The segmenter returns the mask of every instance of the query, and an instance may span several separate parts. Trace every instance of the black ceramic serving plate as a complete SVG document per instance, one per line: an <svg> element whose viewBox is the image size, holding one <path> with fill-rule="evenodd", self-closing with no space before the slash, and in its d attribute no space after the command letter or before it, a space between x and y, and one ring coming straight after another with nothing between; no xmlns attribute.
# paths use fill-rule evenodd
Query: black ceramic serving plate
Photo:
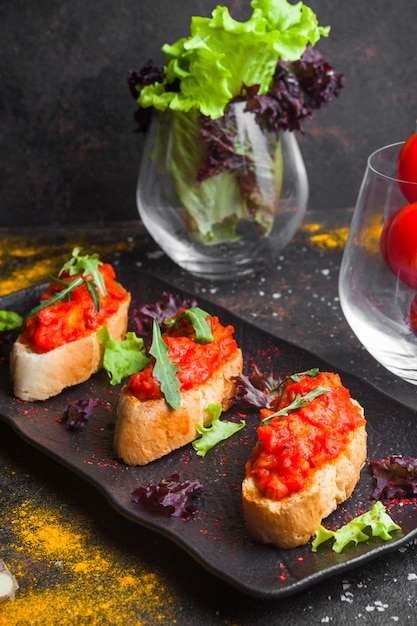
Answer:
<svg viewBox="0 0 417 626"><path fill-rule="evenodd" d="M241 505L241 484L246 460L255 442L258 417L255 412L246 416L246 427L235 436L220 444L203 458L198 456L190 445L144 467L129 467L118 461L113 452L112 444L119 387L111 387L105 372L100 372L85 383L68 390L45 402L25 403L14 398L8 380L8 359L0 360L0 415L24 439L92 483L120 513L137 523L160 533L176 543L212 573L248 595L261 598L281 598L300 591L324 579L397 549L417 535L417 507L415 501L385 503L391 516L401 527L389 542L374 538L357 546L348 547L340 555L331 551L331 544L324 544L313 554L310 544L291 550L281 550L253 542L246 532ZM352 395L364 406L368 422L368 458L397 454L413 456L417 447L416 414L356 377L341 373L343 383L350 388ZM213 314L218 314L222 322L234 324L236 338L243 351L246 373L254 363L262 371L282 376L317 366L323 371L334 369L321 359L258 328L213 304L198 297L198 305ZM186 520L151 513L131 501L131 492L140 485L157 482L178 470L181 480L198 479L205 489L197 502L199 511L192 519ZM163 292L177 293L174 287L133 267L119 266L118 278L133 294L132 310L139 305L161 300ZM325 526L334 529L372 507L373 479L367 462L353 496L324 521ZM73 432L59 421L68 403L90 397L101 399L85 429ZM0 308L25 312L37 301L41 289L37 287L0 298ZM231 408L226 419L240 420L243 416Z"/></svg>

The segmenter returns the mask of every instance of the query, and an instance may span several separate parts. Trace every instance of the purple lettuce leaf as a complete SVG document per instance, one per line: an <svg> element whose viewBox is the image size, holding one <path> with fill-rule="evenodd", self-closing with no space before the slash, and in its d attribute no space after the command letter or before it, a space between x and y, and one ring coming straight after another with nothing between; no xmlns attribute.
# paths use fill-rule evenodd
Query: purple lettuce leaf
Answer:
<svg viewBox="0 0 417 626"><path fill-rule="evenodd" d="M156 319L157 323L161 326L173 317L182 309L187 309L197 305L196 299L183 299L178 295L174 295L168 292L163 292L163 299L155 303L146 304L132 311L132 317L135 331L137 335L142 337L152 335L153 319Z"/></svg>
<svg viewBox="0 0 417 626"><path fill-rule="evenodd" d="M242 85L241 93L231 101L247 101L247 110L255 112L260 126L272 131L288 130L304 132L303 120L312 118L314 110L321 109L337 97L344 86L344 75L336 71L316 48L308 45L302 57L293 63L278 60L273 83L266 94L258 95L259 85ZM221 171L230 171L233 166L227 164L231 144L227 136L222 138L222 133L227 134L227 123L221 122L222 129L216 128L216 119L212 125L210 119L202 115L203 123L202 139L215 148L213 157L205 165L207 172L201 171L200 181ZM139 71L133 70L128 73L128 87L133 98L137 100L141 87L158 82L163 82L165 77L164 70L157 67L149 60ZM134 118L139 122L138 131L146 131L148 125L143 122L149 119L149 111L140 107ZM176 91L176 84L170 84L170 90ZM225 115L221 120L228 115L226 108Z"/></svg>
<svg viewBox="0 0 417 626"><path fill-rule="evenodd" d="M187 518L197 513L198 510L194 502L189 502L190 498L194 498L200 495L204 488L198 480L190 481L191 480L180 481L178 472L175 472L167 478L161 480L158 484L152 484L136 488L131 494L132 502L139 504L152 511L168 516Z"/></svg>
<svg viewBox="0 0 417 626"><path fill-rule="evenodd" d="M229 102L220 118L213 119L200 113L196 115L196 125L201 141L201 160L196 180L197 185L222 173L234 174L247 210L248 214L253 217L262 237L268 233L276 197L266 198L263 190L265 187L254 164L254 156L249 145L238 145L236 123L233 113L233 104L239 102L246 103L245 110L253 113L259 125L265 132L272 146L276 146L280 131L297 131L304 132L304 120L311 118L314 110L322 108L339 94L344 85L344 76L333 68L316 49L309 45L300 59L294 62L286 62L278 60L272 84L266 94L259 94L259 85L241 85L240 93ZM159 70L149 61L139 72L130 72L128 82L131 93L136 100L143 86L167 80L163 70ZM144 109L140 108L136 117L140 130L146 130L152 106ZM230 228L230 224L225 219L223 226ZM265 171L264 176L269 179L271 172ZM172 84L170 90L176 91L176 85ZM193 172L192 183L196 177Z"/></svg>
<svg viewBox="0 0 417 626"><path fill-rule="evenodd" d="M417 495L417 458L398 456L386 456L388 457L377 458L370 461L372 472L376 482L376 487L373 494L373 498L377 500L382 498L391 499L399 499Z"/></svg>
<svg viewBox="0 0 417 626"><path fill-rule="evenodd" d="M258 95L259 85L243 86L241 92L232 102L247 102L245 109L255 114L260 127L274 134L282 130L297 131L304 133L303 120L312 118L313 110L322 108L339 95L344 83L344 76L336 71L315 48L308 46L300 60L291 63L282 61L278 62L273 84L266 94ZM242 191L253 190L255 178L253 164L248 154L242 155L236 151L235 143L236 129L233 123L234 119L229 106L222 118L214 120L200 114L201 126L200 137L207 147L205 158L199 171L197 183L222 172L242 171L241 182Z"/></svg>
<svg viewBox="0 0 417 626"><path fill-rule="evenodd" d="M164 71L156 66L151 59L139 70L131 70L128 74L128 79L127 79L129 90L133 98L137 101L141 87L163 81L164 77ZM143 133L148 130L151 120L153 112L151 108L145 108L139 107L134 114L134 118L137 124L136 132Z"/></svg>
<svg viewBox="0 0 417 626"><path fill-rule="evenodd" d="M303 120L312 118L314 110L325 106L339 94L344 85L344 75L336 72L333 68L315 48L308 46L304 54L298 61L292 62L278 61L273 84L265 95L259 95L253 87L248 93L248 99L247 110L254 112L260 125L268 130L284 130L304 132Z"/></svg>
<svg viewBox="0 0 417 626"><path fill-rule="evenodd" d="M200 136L202 140L206 145L205 157L197 176L197 182L198 184L205 180L222 172L227 172L232 173L238 170L244 171L253 168L253 161L245 154L239 153L236 148L235 139L237 130L234 115L230 114L232 109L228 108L223 117L217 120L213 120L206 116L200 114L201 127L200 132Z"/></svg>
<svg viewBox="0 0 417 626"><path fill-rule="evenodd" d="M276 395L282 381L276 378L271 374L264 374L255 366L251 375L241 375L234 378L237 387L237 391L234 398L235 406L243 411L252 410L255 408L269 408Z"/></svg>
<svg viewBox="0 0 417 626"><path fill-rule="evenodd" d="M141 87L153 84L157 82L161 83L164 78L164 71L155 65L151 58L139 71L135 70L131 70L128 75L128 83L131 94L136 100L137 98Z"/></svg>
<svg viewBox="0 0 417 626"><path fill-rule="evenodd" d="M99 398L89 398L70 403L66 408L61 419L61 422L67 425L69 429L78 430L85 428L92 414L93 408L99 404Z"/></svg>

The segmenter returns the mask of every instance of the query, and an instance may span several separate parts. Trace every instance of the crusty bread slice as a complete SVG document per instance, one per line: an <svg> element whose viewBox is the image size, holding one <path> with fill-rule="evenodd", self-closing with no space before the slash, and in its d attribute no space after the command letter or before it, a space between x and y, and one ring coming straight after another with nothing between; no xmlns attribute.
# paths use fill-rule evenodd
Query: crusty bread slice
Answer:
<svg viewBox="0 0 417 626"><path fill-rule="evenodd" d="M116 455L129 465L144 465L169 453L174 450L191 442L198 436L196 424L207 426L211 423L212 415L206 408L208 403L221 404L223 412L231 406L236 389L233 377L242 373L242 352L237 348L224 364L214 372L210 379L203 384L181 393L181 406L179 410L171 409L164 399L141 401L136 398L126 384L122 389L118 405L114 444Z"/></svg>
<svg viewBox="0 0 417 626"><path fill-rule="evenodd" d="M13 346L10 359L10 370L13 382L15 396L22 400L28 401L45 400L60 393L65 388L83 382L101 368L104 346L99 343L96 331L84 337L62 345L48 352L42 353L36 353L18 339ZM107 318L106 325L112 338L119 340L123 339L126 332L131 295L127 294L125 299L121 301L117 312Z"/></svg>
<svg viewBox="0 0 417 626"><path fill-rule="evenodd" d="M317 530L322 520L335 510L337 506L351 495L359 479L361 470L365 462L367 453L367 436L364 424L353 431L342 453L336 458L317 468L309 477L301 490L277 501L264 497L258 490L253 477L245 478L242 485L242 500L246 527L253 538L262 543L271 543L280 548L293 548L306 543Z"/></svg>

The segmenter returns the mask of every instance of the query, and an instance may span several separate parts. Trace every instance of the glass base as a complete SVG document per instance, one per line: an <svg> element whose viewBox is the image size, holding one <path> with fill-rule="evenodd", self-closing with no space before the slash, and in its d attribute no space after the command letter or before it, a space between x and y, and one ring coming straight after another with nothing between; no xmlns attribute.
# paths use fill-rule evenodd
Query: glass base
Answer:
<svg viewBox="0 0 417 626"><path fill-rule="evenodd" d="M381 314L376 310L365 316L361 313L356 313L341 297L342 309L349 324L360 341L366 349L382 366L395 375L412 384L417 386L417 338L405 325L388 318L381 319Z"/></svg>
<svg viewBox="0 0 417 626"><path fill-rule="evenodd" d="M270 242L266 240L260 244L258 240L250 244L245 240L229 243L214 244L210 246L199 243L189 238L185 238L183 233L171 235L163 229L159 229L153 221L148 227L145 216L144 223L153 238L161 248L178 266L196 276L212 280L231 280L260 272L265 265L272 261L275 255L271 247Z"/></svg>

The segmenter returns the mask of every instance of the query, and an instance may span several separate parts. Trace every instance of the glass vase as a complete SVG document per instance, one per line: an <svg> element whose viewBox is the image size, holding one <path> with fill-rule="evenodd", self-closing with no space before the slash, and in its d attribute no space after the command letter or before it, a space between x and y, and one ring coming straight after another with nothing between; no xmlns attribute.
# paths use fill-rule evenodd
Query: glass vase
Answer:
<svg viewBox="0 0 417 626"><path fill-rule="evenodd" d="M245 111L246 102L229 105L227 114L220 120L203 120L198 112L154 112L144 147L137 189L137 203L140 216L149 233L169 257L181 267L195 275L211 279L233 279L256 272L275 259L293 237L305 214L308 197L308 180L302 156L294 133L264 130L258 123L254 113Z"/></svg>

